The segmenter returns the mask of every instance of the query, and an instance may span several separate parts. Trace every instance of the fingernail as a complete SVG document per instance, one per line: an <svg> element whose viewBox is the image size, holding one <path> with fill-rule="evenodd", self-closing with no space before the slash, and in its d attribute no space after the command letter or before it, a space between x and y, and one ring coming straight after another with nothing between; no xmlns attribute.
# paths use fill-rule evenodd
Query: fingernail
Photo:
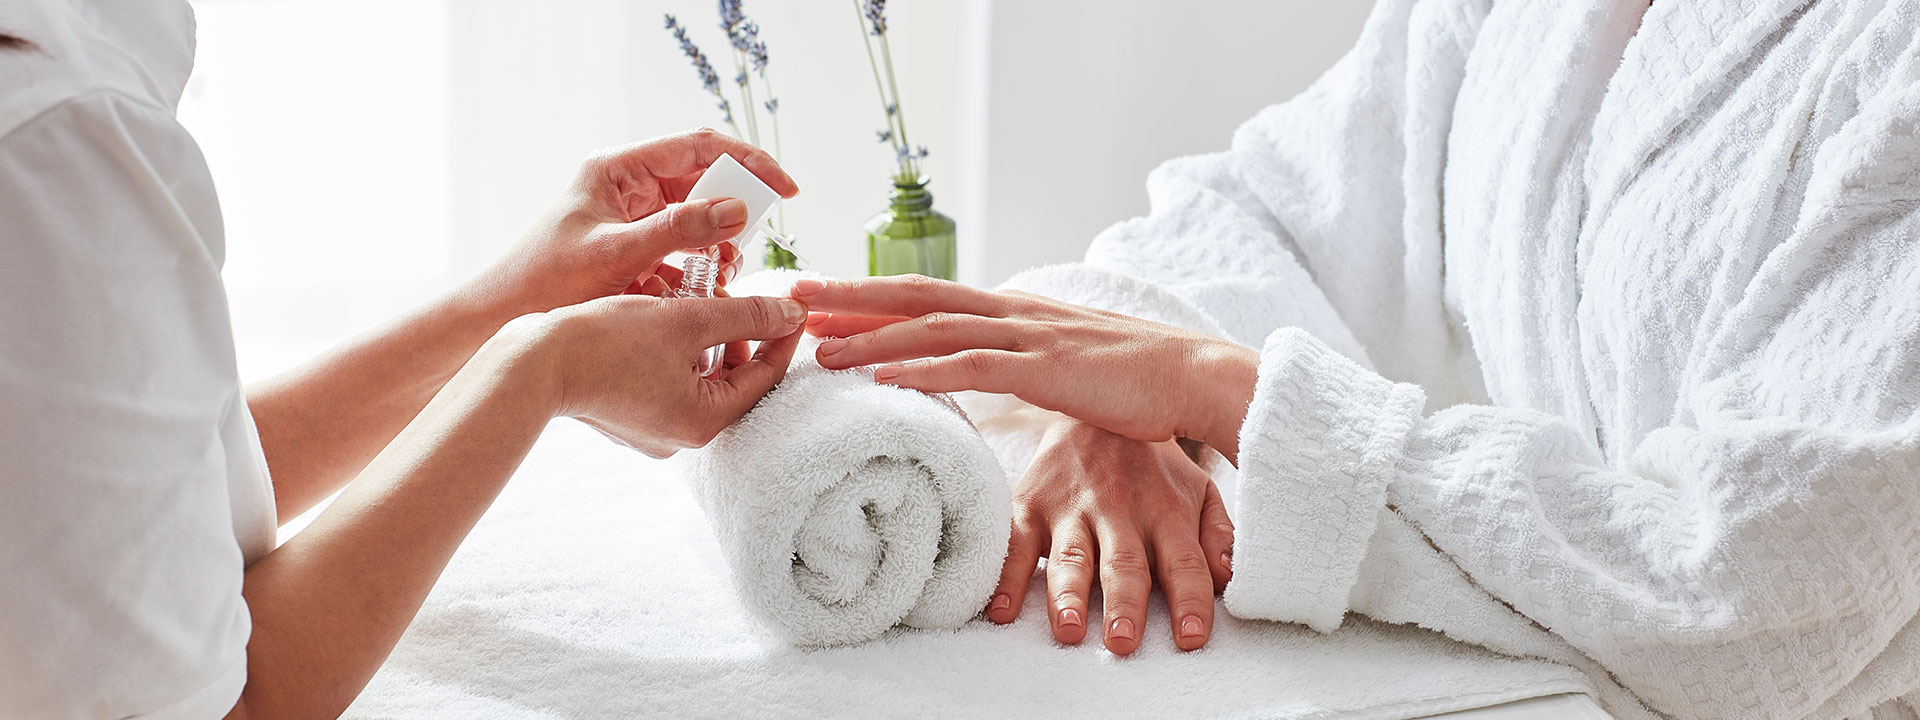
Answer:
<svg viewBox="0 0 1920 720"><path fill-rule="evenodd" d="M1134 624L1130 619L1124 618L1118 618L1111 623L1110 628L1110 637L1117 639L1123 639L1130 640L1136 638Z"/></svg>
<svg viewBox="0 0 1920 720"><path fill-rule="evenodd" d="M831 317L831 313L813 312L808 315L807 326L814 326L822 323Z"/></svg>
<svg viewBox="0 0 1920 720"><path fill-rule="evenodd" d="M786 321L789 325L800 325L806 320L807 312L805 306L798 302L791 300L781 300L780 304Z"/></svg>
<svg viewBox="0 0 1920 720"><path fill-rule="evenodd" d="M815 293L824 289L825 285L822 281L807 279L803 279L795 282L790 293L791 295L796 297Z"/></svg>
<svg viewBox="0 0 1920 720"><path fill-rule="evenodd" d="M741 225L747 222L747 207L744 201L737 199L728 199L712 204L709 208L710 222L716 227L728 227Z"/></svg>
<svg viewBox="0 0 1920 720"><path fill-rule="evenodd" d="M839 352L846 346L847 342L843 339L834 339L823 342L819 347L817 353L817 357L823 357L830 356Z"/></svg>
<svg viewBox="0 0 1920 720"><path fill-rule="evenodd" d="M1084 625L1079 612L1077 609L1070 608L1059 611L1059 625L1063 627L1076 627Z"/></svg>
<svg viewBox="0 0 1920 720"><path fill-rule="evenodd" d="M1220 559L1224 567L1228 569L1232 569L1232 555L1231 551L1221 552Z"/></svg>
<svg viewBox="0 0 1920 720"><path fill-rule="evenodd" d="M1202 622L1198 616L1193 615L1189 615L1182 622L1180 626L1180 633L1183 637L1192 638L1200 637L1203 633L1203 629Z"/></svg>
<svg viewBox="0 0 1920 720"><path fill-rule="evenodd" d="M874 379L877 382L886 383L895 380L900 374L900 368L893 366L884 366L875 370Z"/></svg>
<svg viewBox="0 0 1920 720"><path fill-rule="evenodd" d="M990 611L997 612L1008 610L1011 606L1011 600L1009 596L1004 594L999 594L994 597L990 606Z"/></svg>

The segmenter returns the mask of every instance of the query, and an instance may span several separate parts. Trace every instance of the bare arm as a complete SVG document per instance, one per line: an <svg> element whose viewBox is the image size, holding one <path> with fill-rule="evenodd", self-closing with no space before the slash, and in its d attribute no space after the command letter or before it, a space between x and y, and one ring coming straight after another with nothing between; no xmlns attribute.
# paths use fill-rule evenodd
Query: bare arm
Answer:
<svg viewBox="0 0 1920 720"><path fill-rule="evenodd" d="M513 316L507 305L470 288L464 288L388 322L387 326L348 341L300 367L248 387L247 396L274 479L276 510L282 524L318 503L359 472L409 424L491 335Z"/></svg>
<svg viewBox="0 0 1920 720"><path fill-rule="evenodd" d="M759 400L783 375L805 314L798 304L763 298L664 301L640 295L601 299L511 323L474 355L312 525L247 570L243 590L253 622L246 689L229 717L333 717L344 711L390 653L459 544L490 505L551 417L576 416L627 444L657 456L705 442ZM730 366L715 380L700 379L691 368L698 353L717 342L768 339L755 359Z"/></svg>
<svg viewBox="0 0 1920 720"><path fill-rule="evenodd" d="M761 150L704 129L601 152L585 162L571 187L520 243L491 268L453 292L346 343L300 367L248 388L248 399L272 473L279 521L283 523L312 507L354 477L412 421L487 339L511 318L663 283L654 276L661 260L672 251L709 246L734 237L746 223L744 204L733 200L678 203L709 164L721 154L731 154L782 195L793 196L798 186ZM722 258L738 263L737 248L724 244Z"/></svg>

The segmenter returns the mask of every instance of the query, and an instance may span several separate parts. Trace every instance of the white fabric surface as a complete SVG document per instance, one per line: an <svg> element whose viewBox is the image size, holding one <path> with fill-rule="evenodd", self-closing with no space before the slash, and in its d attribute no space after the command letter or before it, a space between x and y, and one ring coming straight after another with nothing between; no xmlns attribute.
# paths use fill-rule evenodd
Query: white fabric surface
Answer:
<svg viewBox="0 0 1920 720"><path fill-rule="evenodd" d="M783 382L750 412L703 449L688 451L682 474L699 500L727 561L726 571L745 604L774 633L798 645L833 645L868 641L898 624L927 629L952 629L971 619L983 607L998 579L1010 531L1009 485L991 449L950 401L910 390L873 384L870 372L826 372L813 361L813 343L806 344Z"/></svg>
<svg viewBox="0 0 1920 720"><path fill-rule="evenodd" d="M192 64L193 19L185 2L11 0L0 4L0 28L34 42L38 49L0 51L0 579L0 717L217 717L232 707L245 681L250 618L240 591L244 566L273 549L274 510L265 462L241 391L220 270L224 255L222 224L210 176L195 143L174 119L175 105Z"/></svg>
<svg viewBox="0 0 1920 720"><path fill-rule="evenodd" d="M1153 213L1103 232L1082 264L1015 278L1011 286L1113 309L1151 305L1156 315L1204 314L1230 338L1263 350L1259 385L1242 433L1235 577L1225 601L1235 615L1336 628L1349 613L1426 627L1516 656L1549 658L1584 669L1613 714L1759 718L1857 715L1920 684L1920 312L1920 1L1724 2L1380 0L1355 50L1309 91L1246 122L1226 152L1171 161L1148 180ZM1142 302L1142 283L1175 303Z"/></svg>
<svg viewBox="0 0 1920 720"><path fill-rule="evenodd" d="M1005 627L977 619L954 631L896 628L865 644L817 649L795 648L759 624L728 582L724 552L675 462L657 462L613 445L578 423L557 420L456 555L390 659L347 713L349 718L1085 717L1405 718L1588 689L1579 673L1560 665L1498 656L1419 629L1355 621L1329 636L1285 624L1221 617L1210 646L1195 653L1178 652L1165 632L1153 632L1132 658L1115 658L1093 641L1071 649L1052 642L1041 603L1044 572L1038 575L1021 620ZM1165 605L1154 599L1147 626L1167 628Z"/></svg>

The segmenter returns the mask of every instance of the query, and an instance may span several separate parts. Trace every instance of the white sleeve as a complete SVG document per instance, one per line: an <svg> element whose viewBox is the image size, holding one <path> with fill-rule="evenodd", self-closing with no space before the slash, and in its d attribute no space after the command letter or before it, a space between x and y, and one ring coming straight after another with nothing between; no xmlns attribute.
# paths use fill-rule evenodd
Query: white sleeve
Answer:
<svg viewBox="0 0 1920 720"><path fill-rule="evenodd" d="M167 112L104 90L67 100L0 137L0 426L0 609L0 717L218 717L233 706L246 679L245 650L251 623L241 592L244 567L229 501L228 454L220 430L240 398L220 270L220 230L208 172L194 143Z"/></svg>
<svg viewBox="0 0 1920 720"><path fill-rule="evenodd" d="M1297 330L1278 330L1266 340L1253 408L1243 426L1235 576L1225 598L1234 615L1334 628L1348 611L1435 628L1462 639L1501 647L1484 611L1426 593L1436 574L1457 578L1572 645L1656 710L1677 716L1834 717L1907 690L1917 670L1915 615L1920 606L1920 324L1920 166L1920 141L1911 129L1920 93L1912 94L1880 118L1893 129L1851 149L1850 160L1885 158L1859 167L1816 169L1800 224L1745 291L1746 299L1696 358L1673 425L1655 430L1616 464L1605 461L1593 436L1556 417L1518 409L1465 405L1422 417L1420 388L1388 381Z"/></svg>

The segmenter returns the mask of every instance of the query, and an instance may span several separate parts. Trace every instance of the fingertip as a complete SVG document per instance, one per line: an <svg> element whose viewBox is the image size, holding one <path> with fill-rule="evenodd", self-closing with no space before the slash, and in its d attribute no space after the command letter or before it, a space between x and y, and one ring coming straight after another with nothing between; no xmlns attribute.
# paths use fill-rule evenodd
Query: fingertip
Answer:
<svg viewBox="0 0 1920 720"><path fill-rule="evenodd" d="M791 288L789 295L794 298L800 298L818 293L826 288L826 284L822 281L811 279L802 279L795 282Z"/></svg>
<svg viewBox="0 0 1920 720"><path fill-rule="evenodd" d="M1210 638L1211 621L1196 613L1174 618L1173 630L1176 647L1183 651L1192 651L1204 647Z"/></svg>
<svg viewBox="0 0 1920 720"><path fill-rule="evenodd" d="M1053 625L1053 633L1056 640L1062 644L1069 645L1077 645L1084 640L1086 633L1086 627L1083 611L1076 607L1069 607L1059 610L1056 614Z"/></svg>
<svg viewBox="0 0 1920 720"><path fill-rule="evenodd" d="M1131 618L1125 616L1116 618L1108 623L1104 645L1110 652L1123 657L1129 655L1139 648L1140 642L1138 623Z"/></svg>
<svg viewBox="0 0 1920 720"><path fill-rule="evenodd" d="M1019 605L1014 602L1010 594L1003 592L996 594L991 600L987 609L986 615L989 620L997 624L1008 624L1017 619L1020 609Z"/></svg>
<svg viewBox="0 0 1920 720"><path fill-rule="evenodd" d="M748 220L748 209L746 203L742 200L731 198L717 198L710 201L707 209L709 222L717 230L737 230L745 225Z"/></svg>

